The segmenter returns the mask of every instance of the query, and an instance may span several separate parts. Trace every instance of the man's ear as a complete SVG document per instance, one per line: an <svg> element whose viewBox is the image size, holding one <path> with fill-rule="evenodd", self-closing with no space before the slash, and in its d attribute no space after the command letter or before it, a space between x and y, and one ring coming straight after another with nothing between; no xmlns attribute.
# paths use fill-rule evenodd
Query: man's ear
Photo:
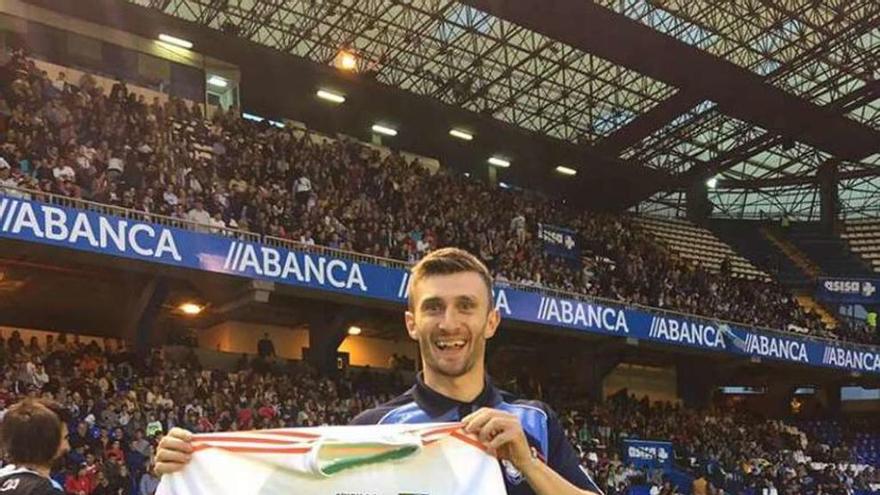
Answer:
<svg viewBox="0 0 880 495"><path fill-rule="evenodd" d="M418 340L415 322L415 314L411 311L407 310L404 316L406 328L409 335L413 340Z"/></svg>
<svg viewBox="0 0 880 495"><path fill-rule="evenodd" d="M491 339L495 335L501 320L500 310L494 309L489 312L485 329L484 336L487 339Z"/></svg>

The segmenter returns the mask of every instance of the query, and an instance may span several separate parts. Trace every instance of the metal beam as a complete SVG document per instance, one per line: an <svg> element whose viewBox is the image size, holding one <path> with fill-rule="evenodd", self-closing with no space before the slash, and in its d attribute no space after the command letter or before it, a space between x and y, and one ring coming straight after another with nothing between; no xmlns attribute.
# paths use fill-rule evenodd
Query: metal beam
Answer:
<svg viewBox="0 0 880 495"><path fill-rule="evenodd" d="M568 44L652 78L716 102L720 110L728 115L760 126L774 133L802 142L846 160L859 160L880 150L880 132L803 100L767 83L757 74L650 28L592 2L563 0L461 0L466 4Z"/></svg>
<svg viewBox="0 0 880 495"><path fill-rule="evenodd" d="M593 146L594 151L604 154L618 156L620 152L641 141L662 128L686 112L700 103L703 99L693 92L679 91L673 95L637 117L626 125L600 141Z"/></svg>
<svg viewBox="0 0 880 495"><path fill-rule="evenodd" d="M717 187L720 189L760 189L786 186L816 184L820 179L815 175L809 175L807 176L801 176L785 177L769 179L751 179L747 180L725 179L719 179ZM880 177L880 167L875 167L836 173L837 181L871 177Z"/></svg>

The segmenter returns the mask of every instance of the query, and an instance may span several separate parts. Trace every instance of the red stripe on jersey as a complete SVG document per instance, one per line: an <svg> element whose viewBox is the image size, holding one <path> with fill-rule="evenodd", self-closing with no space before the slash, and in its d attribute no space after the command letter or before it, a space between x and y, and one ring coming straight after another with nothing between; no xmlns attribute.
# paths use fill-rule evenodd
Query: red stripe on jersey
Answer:
<svg viewBox="0 0 880 495"><path fill-rule="evenodd" d="M478 440L473 438L462 432L458 431L453 431L450 436L464 442L481 450L488 453L489 451L488 447Z"/></svg>

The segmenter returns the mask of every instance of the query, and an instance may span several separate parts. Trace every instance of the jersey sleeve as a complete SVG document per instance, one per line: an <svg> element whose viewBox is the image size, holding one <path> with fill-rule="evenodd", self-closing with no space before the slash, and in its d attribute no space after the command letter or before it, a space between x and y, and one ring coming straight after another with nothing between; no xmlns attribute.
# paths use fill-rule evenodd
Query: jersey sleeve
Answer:
<svg viewBox="0 0 880 495"><path fill-rule="evenodd" d="M548 408L548 431L550 448L547 462L550 467L568 481L579 488L592 491L599 495L603 493L587 471L581 464L578 455L566 436L563 428L556 414Z"/></svg>
<svg viewBox="0 0 880 495"><path fill-rule="evenodd" d="M64 491L59 489L54 486L50 482L46 481L37 488L29 493L32 495L64 495Z"/></svg>
<svg viewBox="0 0 880 495"><path fill-rule="evenodd" d="M386 413L392 409L387 407L379 407L364 411L359 414L350 421L348 425L373 425L378 424L381 419Z"/></svg>

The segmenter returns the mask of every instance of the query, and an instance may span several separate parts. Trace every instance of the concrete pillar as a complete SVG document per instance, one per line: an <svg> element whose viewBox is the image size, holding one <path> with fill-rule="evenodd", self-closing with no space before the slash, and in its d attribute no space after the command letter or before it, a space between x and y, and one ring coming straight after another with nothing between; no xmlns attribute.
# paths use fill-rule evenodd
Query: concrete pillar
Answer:
<svg viewBox="0 0 880 495"><path fill-rule="evenodd" d="M497 185L498 181L497 176L497 168L493 166L484 164L483 165L479 165L485 169L485 175L486 181L489 185L493 187Z"/></svg>
<svg viewBox="0 0 880 495"><path fill-rule="evenodd" d="M702 225L708 219L712 212L713 206L708 197L708 189L704 178L698 178L688 187L686 199L687 217L695 223Z"/></svg>
<svg viewBox="0 0 880 495"><path fill-rule="evenodd" d="M774 379L769 381L765 386L766 390L764 397L763 413L769 417L785 417L791 415L791 401L794 392L798 386L797 382L786 380Z"/></svg>
<svg viewBox="0 0 880 495"><path fill-rule="evenodd" d="M136 299L132 301L129 310L129 319L125 326L122 337L127 341L134 344L134 350L140 356L145 356L149 351L150 346L158 342L160 336L155 328L155 323L169 292L167 280L163 277L152 277L142 287Z"/></svg>
<svg viewBox="0 0 880 495"><path fill-rule="evenodd" d="M605 379L615 368L621 362L621 358L617 352L609 353L599 350L592 352L584 353L579 368L584 389L588 398L601 403L605 401L604 392L604 383Z"/></svg>
<svg viewBox="0 0 880 495"><path fill-rule="evenodd" d="M309 338L309 346L307 360L323 373L332 374L337 371L337 350L346 337L348 328L364 316L364 309L327 303L317 306L308 316Z"/></svg>
<svg viewBox="0 0 880 495"><path fill-rule="evenodd" d="M838 190L838 178L839 160L832 159L824 162L818 167L817 175L819 186L821 223L824 233L830 235L835 233L837 226L839 209L840 209Z"/></svg>
<svg viewBox="0 0 880 495"><path fill-rule="evenodd" d="M681 360L676 366L676 377L678 394L685 407L690 408L702 409L708 407L711 403L714 391L719 383L713 365L708 359L696 357Z"/></svg>
<svg viewBox="0 0 880 495"><path fill-rule="evenodd" d="M845 382L836 381L827 384L827 385L820 387L819 391L824 397L824 402L826 413L834 416L839 415L842 411L842 407L841 390Z"/></svg>

